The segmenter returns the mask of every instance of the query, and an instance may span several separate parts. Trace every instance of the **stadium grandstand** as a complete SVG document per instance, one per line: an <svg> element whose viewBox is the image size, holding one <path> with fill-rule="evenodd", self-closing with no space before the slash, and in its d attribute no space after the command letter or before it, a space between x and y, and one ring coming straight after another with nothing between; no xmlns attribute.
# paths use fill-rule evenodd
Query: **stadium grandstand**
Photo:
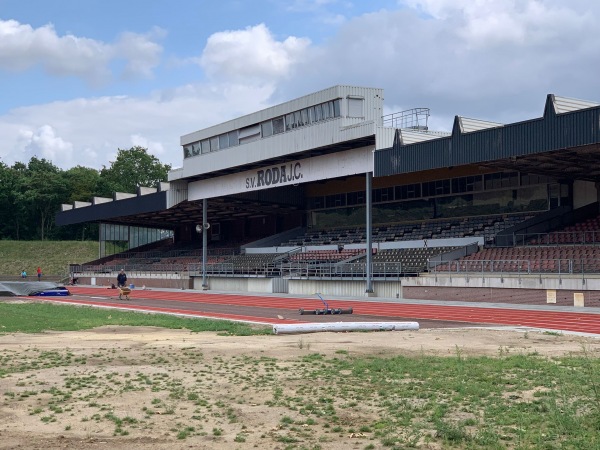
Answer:
<svg viewBox="0 0 600 450"><path fill-rule="evenodd" d="M137 286L251 292L409 298L441 298L480 296L491 288L535 292L534 298L553 303L551 291L600 293L600 104L548 95L541 117L521 122L505 124L456 116L450 133L429 130L429 109L423 107L384 116L383 89L338 85L180 137L183 166L170 172L168 181L153 187L140 186L135 193L114 193L113 198L93 198L63 206L56 216L57 225L91 222L100 223L99 259L69 268L83 284L110 285L122 267ZM528 301L528 295L515 295L515 301Z"/></svg>

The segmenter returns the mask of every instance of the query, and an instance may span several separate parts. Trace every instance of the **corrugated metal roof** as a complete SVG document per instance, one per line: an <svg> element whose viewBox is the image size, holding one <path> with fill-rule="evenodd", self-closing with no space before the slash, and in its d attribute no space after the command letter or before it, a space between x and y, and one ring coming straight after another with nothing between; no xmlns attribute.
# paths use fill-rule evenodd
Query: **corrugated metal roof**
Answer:
<svg viewBox="0 0 600 450"><path fill-rule="evenodd" d="M466 133L492 128L500 127L504 126L504 124L493 122L476 119L474 119L458 116L459 123L461 132Z"/></svg>
<svg viewBox="0 0 600 450"><path fill-rule="evenodd" d="M513 170L520 170L533 173L551 174L551 176L594 181L600 181L600 165L597 161L600 149L600 105L593 106L592 102L579 102L579 108L568 113L558 114L555 109L555 97L550 93L546 98L543 117L504 125L456 117L451 136L424 142L417 142L407 145L402 143L400 137L395 140L392 148L375 151L374 176L379 177L468 164L485 163L490 167L509 167ZM487 129L482 129L482 125L487 125ZM546 163L549 167L541 167ZM479 130L478 132L464 132ZM552 152L552 156L545 155Z"/></svg>
<svg viewBox="0 0 600 450"><path fill-rule="evenodd" d="M400 136L401 144L404 145L440 138L450 136L451 134L450 132L428 131L421 131L406 129L399 130Z"/></svg>
<svg viewBox="0 0 600 450"><path fill-rule="evenodd" d="M599 106L600 103L570 98L552 95L555 112L556 114L560 114L578 110L583 109Z"/></svg>

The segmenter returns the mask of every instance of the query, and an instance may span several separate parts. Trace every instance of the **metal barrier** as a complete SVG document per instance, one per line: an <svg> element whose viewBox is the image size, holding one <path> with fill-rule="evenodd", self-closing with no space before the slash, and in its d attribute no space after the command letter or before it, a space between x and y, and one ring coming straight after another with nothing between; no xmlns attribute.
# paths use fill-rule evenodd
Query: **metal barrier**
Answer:
<svg viewBox="0 0 600 450"><path fill-rule="evenodd" d="M443 261L438 262L430 267L430 272L437 274L445 274L476 273L489 275L490 273L501 274L505 273L508 274L538 275L547 274L577 274L590 275L600 273L600 259L537 259L533 260L527 259L516 259L496 260L465 260Z"/></svg>
<svg viewBox="0 0 600 450"><path fill-rule="evenodd" d="M600 244L600 231L582 231L540 233L535 233L513 234L513 246L558 246L581 245L589 245Z"/></svg>
<svg viewBox="0 0 600 450"><path fill-rule="evenodd" d="M367 263L291 262L276 264L271 263L257 265L222 262L224 263L206 264L206 273L210 276L231 276L305 278L326 278L365 279L367 275ZM166 276L168 274L179 274L185 276L202 276L202 264L198 263L182 264L127 264L107 266L103 265L70 265L69 269L71 274L106 275L115 275L123 268L130 278L144 274L150 277ZM397 262L372 262L371 267L371 276L375 279L397 279L409 275L416 275L426 270L425 265L418 263L414 264Z"/></svg>

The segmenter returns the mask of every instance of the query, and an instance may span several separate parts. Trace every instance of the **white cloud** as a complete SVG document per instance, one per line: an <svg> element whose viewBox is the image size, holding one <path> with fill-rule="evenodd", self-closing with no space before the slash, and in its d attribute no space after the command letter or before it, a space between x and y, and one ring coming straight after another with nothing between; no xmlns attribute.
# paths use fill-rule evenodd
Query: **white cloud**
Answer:
<svg viewBox="0 0 600 450"><path fill-rule="evenodd" d="M450 120L456 114L501 121L514 121L541 115L546 94L550 93L593 100L598 98L597 74L600 70L600 35L595 31L600 11L600 3L529 0L486 1L482 0L425 0L400 2L406 6L396 11L382 11L366 14L348 21L330 41L320 47L310 49L304 62L294 70L304 75L280 82L277 90L289 98L335 84L353 84L385 88L386 104L402 105L406 109L414 107L432 107L432 115L442 115Z"/></svg>
<svg viewBox="0 0 600 450"><path fill-rule="evenodd" d="M32 156L49 159L57 166L66 169L79 165L98 169L114 160L119 149L127 149L137 145L145 147L164 164L180 167L183 160L182 151L179 141L180 136L265 107L272 92L269 86L248 86L237 84L221 85L187 85L168 91L159 91L142 98L119 96L71 100L15 109L8 114L0 117L0 133L3 137L0 147L0 160L10 166L17 161L27 163Z"/></svg>
<svg viewBox="0 0 600 450"><path fill-rule="evenodd" d="M262 83L279 79L288 75L294 64L301 60L310 43L309 39L290 36L282 41L277 41L263 23L243 30L225 31L216 33L210 36L204 49L200 62L206 73L214 79L251 83L258 81Z"/></svg>
<svg viewBox="0 0 600 450"><path fill-rule="evenodd" d="M600 70L600 36L596 31L600 10L600 2L541 0L501 1L423 0L394 11L374 12L346 21L331 39L316 47L303 37L277 38L264 23L243 29L218 32L209 37L201 57L197 60L209 76L206 83L191 83L155 91L142 97L112 96L66 101L15 109L0 117L0 157L5 163L27 162L34 151L39 158L52 156L53 163L65 169L78 164L98 168L114 160L118 149L141 145L162 162L177 167L183 162L179 136L336 84L351 84L385 88L386 113L417 107L431 107L431 128L450 129L455 114L507 123L541 116L546 94L550 93L590 100L599 100L597 74ZM123 35L114 46L98 43L102 51L89 44L89 51L134 61L137 51L142 57L136 69L149 76L162 50L155 42L162 36L159 30L146 36ZM21 70L45 60L15 51L16 44L6 44L11 38L5 38L7 29L31 37L42 29L22 31L18 23L0 22L0 69L8 64ZM51 27L44 33L55 34ZM100 66L107 67L106 58Z"/></svg>
<svg viewBox="0 0 600 450"><path fill-rule="evenodd" d="M563 35L565 29L576 29L581 26L585 26L585 22L590 20L585 10L573 8L573 3L555 3L551 1L535 0L506 0L500 1L484 0L410 0L406 3L431 14L435 19L458 25L457 34L462 37L467 44L474 47L485 47L503 44L524 45L544 45L555 36Z"/></svg>
<svg viewBox="0 0 600 450"><path fill-rule="evenodd" d="M165 36L165 31L159 28L154 28L151 33L144 35L128 32L121 35L115 46L115 54L127 61L126 67L123 74L127 78L136 78L140 76L147 78L151 77L154 68L159 64L163 48L155 42L154 39L159 39Z"/></svg>
<svg viewBox="0 0 600 450"><path fill-rule="evenodd" d="M55 131L50 125L43 125L36 130L29 132L23 132L24 137L28 135L28 143L25 147L26 151L32 156L36 156L51 160L56 160L58 156L65 156L65 153L71 153L73 148L71 143L64 140L60 137L56 136Z"/></svg>
<svg viewBox="0 0 600 450"><path fill-rule="evenodd" d="M125 74L149 76L152 70L158 63L161 47L151 40L162 35L159 29L147 35L128 33L123 34L115 45L72 35L58 36L53 26L49 24L35 29L28 25L12 20L4 21L0 19L0 70L21 72L40 65L48 74L59 76L73 76L80 77L93 85L107 82L111 76L108 66L112 60L126 59Z"/></svg>

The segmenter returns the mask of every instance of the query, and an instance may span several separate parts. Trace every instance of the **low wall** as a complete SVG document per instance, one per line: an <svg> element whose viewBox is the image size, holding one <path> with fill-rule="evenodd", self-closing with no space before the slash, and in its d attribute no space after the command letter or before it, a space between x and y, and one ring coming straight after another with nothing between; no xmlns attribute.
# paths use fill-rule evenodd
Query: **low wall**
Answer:
<svg viewBox="0 0 600 450"><path fill-rule="evenodd" d="M163 274L159 275L146 273L128 273L127 285L134 284L134 286L139 288L143 287L152 288L179 289L192 289L191 279L187 275L177 274ZM101 286L108 287L117 283L116 274L102 274L86 275L84 274L77 276L77 283L83 285Z"/></svg>
<svg viewBox="0 0 600 450"><path fill-rule="evenodd" d="M497 303L581 307L600 307L600 278L584 278L572 275L557 277L522 276L506 277L493 276L485 277L479 276L475 277L462 275L442 276L427 275L425 276L405 279L403 283L403 297L408 299L469 302L484 303Z"/></svg>
<svg viewBox="0 0 600 450"><path fill-rule="evenodd" d="M256 277L207 277L208 289L214 291L265 293L279 293L306 296L313 296L317 293L331 297L372 297L398 299L449 301L567 306L600 307L600 277L584 278L572 275L547 277L531 276L472 276L464 274L448 276L427 275L384 281L376 280L372 282L373 293L366 294L366 280L291 279ZM190 277L186 274L153 274L141 273L128 273L128 284L133 284L138 288L162 288L203 290L202 277ZM109 273L90 276L79 276L79 283L84 285L109 286L116 281L116 274Z"/></svg>
<svg viewBox="0 0 600 450"><path fill-rule="evenodd" d="M222 291L264 293L281 293L312 296L318 292L329 296L346 297L366 297L366 282L362 280L324 280L302 279L254 278L208 277L208 286L209 290ZM402 289L400 282L373 282L374 296L383 297L399 297ZM202 289L202 280L199 276L193 280L194 289Z"/></svg>
<svg viewBox="0 0 600 450"><path fill-rule="evenodd" d="M551 275L543 276L535 275L507 276L493 275L485 276L469 274L439 275L429 274L416 277L410 277L403 280L404 286L421 286L454 287L470 288L479 287L509 288L516 289L524 288L529 289L539 289L543 290L552 289L595 290L600 290L600 277L596 276L592 277L588 276L585 278L580 275Z"/></svg>
<svg viewBox="0 0 600 450"><path fill-rule="evenodd" d="M300 295L313 295L316 293L332 296L349 297L363 297L367 296L366 289L367 285L365 280L342 281L338 280L322 280L305 279L301 280L289 280L289 293ZM373 293L368 296L388 298L400 297L402 288L400 282L396 281L388 281L384 282L378 281L372 282Z"/></svg>

